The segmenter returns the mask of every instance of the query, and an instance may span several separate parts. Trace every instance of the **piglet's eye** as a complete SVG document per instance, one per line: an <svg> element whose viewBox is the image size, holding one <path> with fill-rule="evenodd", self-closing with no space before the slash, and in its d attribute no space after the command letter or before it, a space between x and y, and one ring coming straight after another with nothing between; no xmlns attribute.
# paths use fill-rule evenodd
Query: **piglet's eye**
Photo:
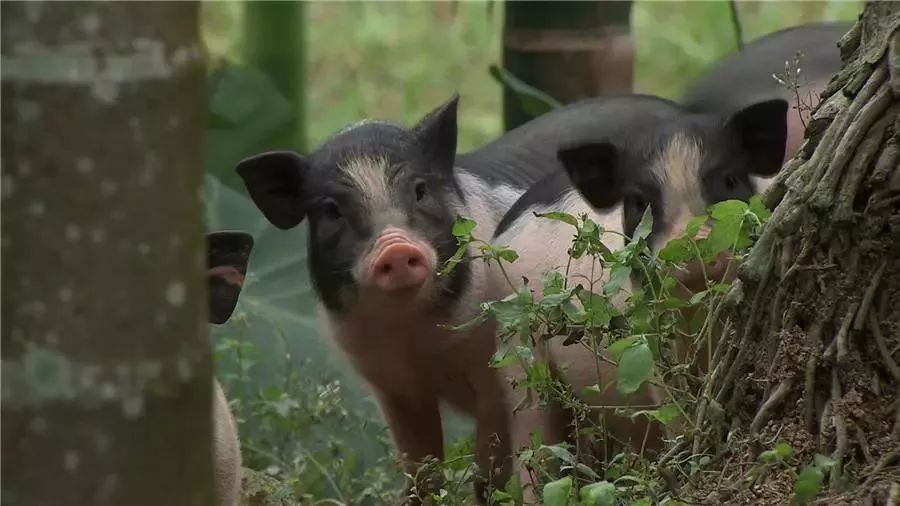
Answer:
<svg viewBox="0 0 900 506"><path fill-rule="evenodd" d="M424 181L418 181L415 186L416 201L421 201L426 194L426 185Z"/></svg>
<svg viewBox="0 0 900 506"><path fill-rule="evenodd" d="M728 175L724 181L725 189L728 191L733 191L737 187L738 183L737 178L732 175Z"/></svg>
<svg viewBox="0 0 900 506"><path fill-rule="evenodd" d="M322 203L322 213L324 217L328 219L335 220L340 219L342 216L341 211L337 203L333 200L328 200Z"/></svg>

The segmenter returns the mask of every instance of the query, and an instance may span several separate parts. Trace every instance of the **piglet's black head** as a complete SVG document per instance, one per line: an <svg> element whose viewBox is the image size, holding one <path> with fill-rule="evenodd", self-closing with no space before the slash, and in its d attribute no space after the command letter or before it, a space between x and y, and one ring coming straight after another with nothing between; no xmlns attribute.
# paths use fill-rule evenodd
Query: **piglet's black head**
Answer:
<svg viewBox="0 0 900 506"><path fill-rule="evenodd" d="M253 245L253 238L248 233L232 231L222 231L207 234L208 264L208 270L207 275L210 293L210 311L209 322L217 324L225 323L230 317L237 303L245 279L248 262Z"/></svg>
<svg viewBox="0 0 900 506"><path fill-rule="evenodd" d="M455 93L449 100L429 113L410 130L392 123L380 121L366 121L337 133L308 156L290 151L273 151L252 156L238 163L236 170L243 180L251 198L267 219L279 229L289 229L299 224L307 215L322 193L321 180L335 178L338 166L356 156L382 157L392 163L415 165L418 170L451 173L453 166L457 143L457 113L459 96Z"/></svg>

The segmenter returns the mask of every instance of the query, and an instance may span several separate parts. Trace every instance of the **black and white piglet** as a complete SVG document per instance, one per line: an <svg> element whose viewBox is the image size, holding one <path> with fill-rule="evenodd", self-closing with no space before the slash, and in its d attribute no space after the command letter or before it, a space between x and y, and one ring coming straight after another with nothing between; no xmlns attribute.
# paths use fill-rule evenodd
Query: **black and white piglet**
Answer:
<svg viewBox="0 0 900 506"><path fill-rule="evenodd" d="M853 27L850 22L822 22L806 24L788 28L765 35L745 45L742 50L723 59L688 89L683 102L693 111L722 115L729 114L760 101L779 98L787 100L792 106L787 112L787 138L783 160L787 160L795 156L803 141L805 124L809 124L811 109L819 103L819 96L833 76L839 71L841 63L837 41ZM798 65L800 74L791 76L797 86L796 90L775 80L774 75L784 74L786 62L793 61L798 51L801 55ZM803 106L798 110L798 99Z"/></svg>
<svg viewBox="0 0 900 506"><path fill-rule="evenodd" d="M499 223L492 243L507 245L519 253L519 260L506 267L506 274L492 267L490 300L500 299L512 292L506 280L539 279L543 271L568 269L570 284L594 282L593 291L600 291L609 273L595 268L589 257L567 264L573 230L568 224L534 217L534 213L561 211L576 215L585 214L610 232L602 238L611 251L625 246L623 236L631 236L648 205L655 221L649 239L652 250L659 250L668 240L681 234L692 217L704 213L710 204L729 199L747 200L758 190L753 177L770 177L780 169L785 146L787 102L777 99L755 103L726 117L690 112L669 101L656 98L655 107L661 111L651 117L627 107L628 98L615 98L602 124L611 125L605 139L583 141L560 149L557 155L565 170L550 174L521 197ZM580 346L562 346L562 339L550 339L533 350L534 355L548 361L554 373L594 406L620 406L628 404L657 404L662 398L661 392L649 385L626 400L615 392L615 368L604 362L598 363L590 350ZM547 443L557 442L568 437L572 416L560 407L551 406L509 412L514 451L530 443L530 433L540 428ZM641 419L631 420L613 415L613 409L597 410L605 415L605 423L613 437L636 448L661 449L662 429ZM699 269L692 269L680 275L685 286L700 286ZM525 372L513 365L507 372L513 382L520 382ZM584 388L599 383L605 387L603 393L586 393ZM710 276L725 276L727 272L710 268L705 271ZM531 481L528 473L520 470L523 483ZM642 107L649 108L647 97L641 99ZM532 286L539 298L540 286ZM719 261L727 266L727 257Z"/></svg>
<svg viewBox="0 0 900 506"><path fill-rule="evenodd" d="M333 337L374 391L408 471L413 473L427 456L444 457L440 405L445 403L476 418L477 461L483 471L499 467L494 480L504 483L510 450L502 385L496 371L487 366L495 348L491 328L478 329L465 336L442 326L465 322L474 315L486 286L486 268L481 262L460 264L448 275L437 275L446 261L456 252L457 242L451 231L458 215L476 219L480 236L490 237L499 218L537 177L539 170L503 171L483 162L490 158L490 150L462 156L466 167L456 164L458 97L454 97L411 128L383 121L364 121L337 133L311 153L267 152L242 161L237 168L253 201L273 225L287 230L307 221L309 271L327 324Z"/></svg>

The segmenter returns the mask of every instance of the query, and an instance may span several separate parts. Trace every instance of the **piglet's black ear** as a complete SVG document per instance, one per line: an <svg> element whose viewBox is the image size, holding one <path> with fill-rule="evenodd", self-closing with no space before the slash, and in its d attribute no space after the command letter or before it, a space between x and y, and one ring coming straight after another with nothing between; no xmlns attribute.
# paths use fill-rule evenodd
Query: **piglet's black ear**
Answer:
<svg viewBox="0 0 900 506"><path fill-rule="evenodd" d="M751 173L760 176L771 176L777 173L783 165L788 131L787 117L788 107L788 102L782 99L775 99L761 102L748 106L734 113L727 121L726 127L734 137L745 154L750 160Z"/></svg>
<svg viewBox="0 0 900 506"><path fill-rule="evenodd" d="M448 101L425 116L413 129L422 146L434 167L443 171L451 171L454 164L457 146L457 116L459 95L455 93Z"/></svg>
<svg viewBox="0 0 900 506"><path fill-rule="evenodd" d="M209 287L210 305L209 322L217 324L225 323L230 317L237 303L245 278L251 250L254 242L252 236L244 232L230 231L207 233L208 265L208 271L207 275Z"/></svg>
<svg viewBox="0 0 900 506"><path fill-rule="evenodd" d="M605 142L595 142L562 148L557 153L557 158L561 162L573 185L594 208L601 210L613 207L622 199L622 193L623 181L620 167L621 155L619 151L612 143Z"/></svg>
<svg viewBox="0 0 900 506"><path fill-rule="evenodd" d="M305 216L306 212L301 192L304 176L308 169L308 164L302 155L288 151L275 151L260 154L243 160L237 164L236 169L243 181L251 198L264 215L272 224L281 229L289 229L299 224Z"/></svg>

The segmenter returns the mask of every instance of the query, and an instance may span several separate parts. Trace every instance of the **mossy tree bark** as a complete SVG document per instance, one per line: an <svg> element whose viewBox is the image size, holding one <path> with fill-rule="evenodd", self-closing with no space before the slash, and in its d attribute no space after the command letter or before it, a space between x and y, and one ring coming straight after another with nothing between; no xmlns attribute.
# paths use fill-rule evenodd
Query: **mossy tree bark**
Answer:
<svg viewBox="0 0 900 506"><path fill-rule="evenodd" d="M205 253L200 201L204 107L202 54L199 37L199 5L195 2L147 3L2 2L2 385L3 503L13 505L212 505L211 359L206 320Z"/></svg>
<svg viewBox="0 0 900 506"><path fill-rule="evenodd" d="M900 500L900 353L900 157L900 4L892 2L869 2L855 26L839 43L845 66L829 85L809 127L806 148L788 164L766 197L774 214L740 270L740 282L730 296L728 331L720 341L694 422L699 429L685 444L696 459L706 453L712 460L691 487L696 497L710 500L780 504L791 496L798 470L819 454L832 458L835 464L824 473L826 490L818 497L827 503L883 503L889 495ZM794 464L760 470L758 455L783 440L792 446Z"/></svg>

